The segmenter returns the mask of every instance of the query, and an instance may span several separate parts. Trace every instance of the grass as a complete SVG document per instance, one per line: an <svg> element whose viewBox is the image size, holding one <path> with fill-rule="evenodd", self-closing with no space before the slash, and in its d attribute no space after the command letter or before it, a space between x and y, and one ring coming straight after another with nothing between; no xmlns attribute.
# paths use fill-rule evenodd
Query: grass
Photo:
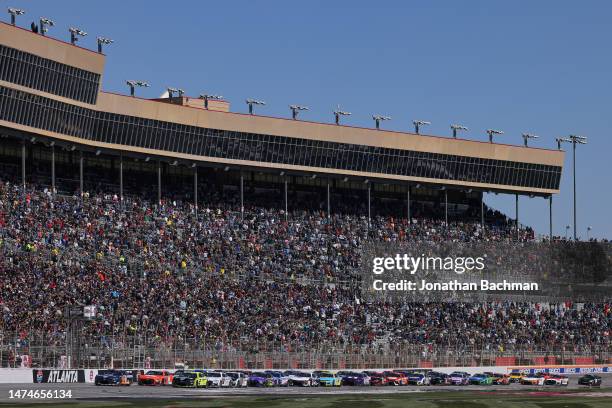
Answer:
<svg viewBox="0 0 612 408"><path fill-rule="evenodd" d="M603 391L601 396L593 396L598 393L578 392L553 393L505 392L448 391L446 392L436 392L389 394L313 395L294 396L288 397L278 396L208 397L193 399L152 399L90 400L79 400L44 403L31 403L24 401L16 403L0 403L0 407L17 406L24 408L29 407L111 408L265 408L392 408L519 408L612 408L612 393Z"/></svg>

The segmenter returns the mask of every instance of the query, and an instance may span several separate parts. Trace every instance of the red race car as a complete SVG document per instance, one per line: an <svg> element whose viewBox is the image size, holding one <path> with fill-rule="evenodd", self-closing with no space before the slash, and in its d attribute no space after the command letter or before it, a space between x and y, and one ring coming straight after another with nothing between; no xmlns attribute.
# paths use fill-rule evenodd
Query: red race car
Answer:
<svg viewBox="0 0 612 408"><path fill-rule="evenodd" d="M383 372L369 371L365 371L365 372L370 378L370 385L374 386L383 385L388 385L388 381L386 376Z"/></svg>
<svg viewBox="0 0 612 408"><path fill-rule="evenodd" d="M408 383L408 378L405 374L397 372L391 371L386 371L383 373L386 378L387 382L387 385L407 385Z"/></svg>
<svg viewBox="0 0 612 408"><path fill-rule="evenodd" d="M138 385L171 385L173 380L173 373L166 370L149 370L144 374L138 375Z"/></svg>

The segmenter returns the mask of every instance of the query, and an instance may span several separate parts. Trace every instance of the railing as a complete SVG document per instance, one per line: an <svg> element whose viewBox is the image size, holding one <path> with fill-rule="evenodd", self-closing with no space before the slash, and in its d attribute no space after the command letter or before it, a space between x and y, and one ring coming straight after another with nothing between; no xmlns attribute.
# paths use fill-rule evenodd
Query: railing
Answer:
<svg viewBox="0 0 612 408"><path fill-rule="evenodd" d="M171 368L177 367L239 369L368 369L414 367L459 367L464 366L590 364L612 364L612 345L587 346L569 345L550 348L517 347L511 350L504 350L473 346L441 346L408 344L352 345L328 342L310 343L307 349L301 344L270 342L237 342L226 344L206 345L192 339L179 341L163 341L158 338L148 339L131 336L80 338L67 346L64 338L44 336L24 339L18 334L0 334L0 367L95 368Z"/></svg>

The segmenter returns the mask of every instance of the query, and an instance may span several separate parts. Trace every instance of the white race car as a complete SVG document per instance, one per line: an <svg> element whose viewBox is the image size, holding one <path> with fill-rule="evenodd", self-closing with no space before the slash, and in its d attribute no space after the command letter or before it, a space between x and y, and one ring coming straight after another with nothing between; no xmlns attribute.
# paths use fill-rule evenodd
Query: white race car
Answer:
<svg viewBox="0 0 612 408"><path fill-rule="evenodd" d="M231 387L232 378L224 373L216 371L207 371L203 374L207 379L207 387Z"/></svg>
<svg viewBox="0 0 612 408"><path fill-rule="evenodd" d="M545 381L549 376L549 375L540 372L540 373L531 374L527 374L522 377L520 381L521 384L526 385L544 385Z"/></svg>
<svg viewBox="0 0 612 408"><path fill-rule="evenodd" d="M555 374L553 374L546 378L544 382L545 386L546 385L567 386L569 382L569 378L566 376Z"/></svg>
<svg viewBox="0 0 612 408"><path fill-rule="evenodd" d="M239 388L248 386L248 376L241 372L225 372L224 375L230 378L230 386L233 387Z"/></svg>
<svg viewBox="0 0 612 408"><path fill-rule="evenodd" d="M284 375L288 377L289 381L289 385L296 386L302 386L307 387L319 385L316 379L312 374L308 372L295 371L289 370L291 371L285 371Z"/></svg>

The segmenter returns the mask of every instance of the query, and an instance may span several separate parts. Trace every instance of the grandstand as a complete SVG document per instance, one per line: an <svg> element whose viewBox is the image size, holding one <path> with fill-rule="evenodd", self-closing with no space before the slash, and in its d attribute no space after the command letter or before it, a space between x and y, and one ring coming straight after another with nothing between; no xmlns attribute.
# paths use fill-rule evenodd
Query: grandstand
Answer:
<svg viewBox="0 0 612 408"><path fill-rule="evenodd" d="M565 152L527 147L233 113L228 101L205 101L183 95L149 100L104 92L101 88L106 56L0 22L0 272L2 276L0 306L0 366L18 366L26 355L36 367L168 367L184 365L229 368L325 368L542 364L610 362L612 317L608 302L541 304L522 302L392 304L382 301L363 302L357 275L361 250L366 242L521 242L534 240L533 230L484 205L484 192L551 198L558 193ZM85 305L96 311L93 317L82 316Z"/></svg>

